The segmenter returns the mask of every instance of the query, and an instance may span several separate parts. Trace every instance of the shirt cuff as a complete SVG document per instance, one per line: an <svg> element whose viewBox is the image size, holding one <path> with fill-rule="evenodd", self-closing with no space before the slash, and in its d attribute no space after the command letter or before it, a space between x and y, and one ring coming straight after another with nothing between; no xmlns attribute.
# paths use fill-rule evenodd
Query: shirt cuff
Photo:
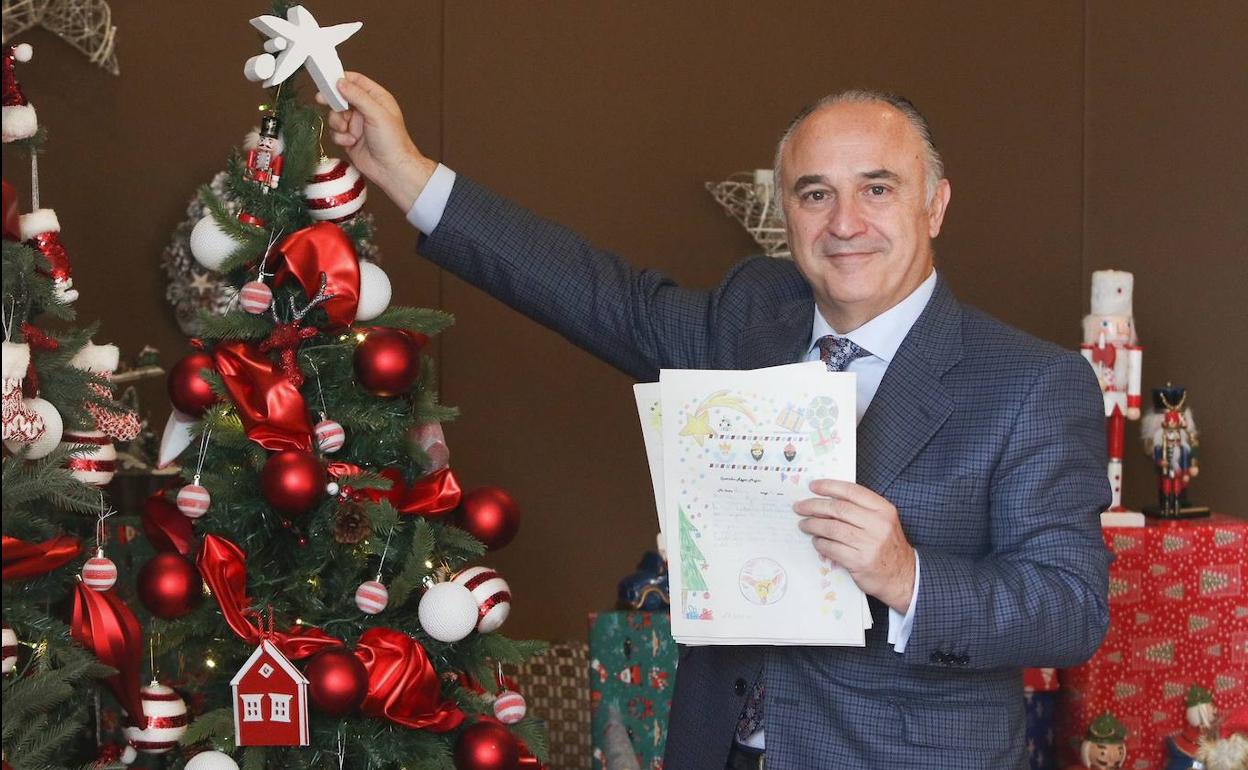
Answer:
<svg viewBox="0 0 1248 770"><path fill-rule="evenodd" d="M889 609L889 617L888 640L896 653L904 653L913 628L920 580L920 559L916 550L915 555L915 573L913 590L907 613L903 615L892 608Z"/></svg>
<svg viewBox="0 0 1248 770"><path fill-rule="evenodd" d="M408 221L426 235L431 235L440 222L446 207L456 176L454 171L439 163L432 175L406 215Z"/></svg>

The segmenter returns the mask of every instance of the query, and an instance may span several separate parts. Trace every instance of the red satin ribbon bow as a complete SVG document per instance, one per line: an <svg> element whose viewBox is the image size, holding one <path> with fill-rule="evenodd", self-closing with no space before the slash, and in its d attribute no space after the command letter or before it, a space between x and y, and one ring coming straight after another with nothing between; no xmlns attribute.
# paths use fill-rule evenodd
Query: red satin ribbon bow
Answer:
<svg viewBox="0 0 1248 770"><path fill-rule="evenodd" d="M313 297L320 287L320 277L323 272L327 280L325 290L334 296L321 305L326 312L331 326L348 326L354 322L360 293L360 275L359 262L350 239L339 226L330 222L321 222L294 232L283 240L274 250L278 260L274 276L274 286L281 286L291 275L297 280L309 298Z"/></svg>
<svg viewBox="0 0 1248 770"><path fill-rule="evenodd" d="M361 706L361 712L376 718L383 717L397 724L416 729L425 729L435 732L446 732L459 726L464 718L463 712L452 702L442 700L440 680L421 645L413 638L394 629L378 627L366 630L360 638L355 653L364 665L369 677L368 693Z"/></svg>
<svg viewBox="0 0 1248 770"><path fill-rule="evenodd" d="M265 631L249 617L250 600L246 597L246 572L245 555L237 545L226 539L213 535L206 535L198 559L198 565L204 581L210 588L228 625L241 639L256 645L263 638L269 638L289 659L296 660L305 658L323 649L341 646L342 642L313 627L297 626L287 632Z"/></svg>
<svg viewBox="0 0 1248 770"><path fill-rule="evenodd" d="M81 552L81 542L75 537L64 535L56 537L40 543L30 543L4 534L2 544L3 580L20 580L45 574L77 558Z"/></svg>
<svg viewBox="0 0 1248 770"><path fill-rule="evenodd" d="M368 693L360 709L370 716L383 717L403 726L440 732L452 730L462 722L464 715L454 703L441 700L440 680L425 652L416 640L396 630L385 628L374 628L365 632L358 641L355 653L365 666L369 676ZM228 625L243 640L257 645L262 637L269 639L291 660L305 658L323 649L343 646L343 642L314 627L300 626L286 633L264 629L249 619L249 601L246 596L246 574L245 555L236 544L215 535L207 535L197 563L204 580L217 600Z"/></svg>
<svg viewBox="0 0 1248 770"><path fill-rule="evenodd" d="M168 501L163 491L158 491L145 500L141 517L142 528L148 539L158 552L175 551L186 557L191 552L194 536L192 520L185 515L172 503Z"/></svg>
<svg viewBox="0 0 1248 770"><path fill-rule="evenodd" d="M71 635L95 655L100 662L119 671L104 681L126 713L127 723L139 727L143 714L140 692L140 673L143 650L142 632L137 619L128 607L111 591L102 592L91 589L80 582L76 585L71 630Z"/></svg>
<svg viewBox="0 0 1248 770"><path fill-rule="evenodd" d="M389 490L373 489L360 489L355 494L355 499L367 499L373 502L388 500L400 514L436 517L455 509L459 505L462 495L462 489L450 468L443 468L408 485L404 482L401 472L392 468L379 470L379 474L391 482ZM338 481L347 476L362 474L364 470L356 465L344 462L330 462L328 466L328 473Z"/></svg>
<svg viewBox="0 0 1248 770"><path fill-rule="evenodd" d="M283 372L276 368L270 358L253 344L232 341L218 345L213 352L215 368L221 377L241 418L248 437L264 448L275 451L287 449L312 450L311 430L303 397Z"/></svg>

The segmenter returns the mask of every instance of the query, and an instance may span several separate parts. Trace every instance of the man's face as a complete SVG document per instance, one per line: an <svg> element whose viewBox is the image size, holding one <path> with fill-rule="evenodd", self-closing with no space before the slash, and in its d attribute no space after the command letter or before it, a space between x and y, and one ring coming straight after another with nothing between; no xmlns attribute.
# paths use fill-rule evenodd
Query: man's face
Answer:
<svg viewBox="0 0 1248 770"><path fill-rule="evenodd" d="M903 114L885 103L840 103L820 109L805 119L790 138L781 159L782 199L789 243L797 267L812 287L819 310L838 332L849 332L898 303L929 276L932 266L931 239L938 235L950 194L948 182L940 179L930 205L926 200L923 141Z"/></svg>

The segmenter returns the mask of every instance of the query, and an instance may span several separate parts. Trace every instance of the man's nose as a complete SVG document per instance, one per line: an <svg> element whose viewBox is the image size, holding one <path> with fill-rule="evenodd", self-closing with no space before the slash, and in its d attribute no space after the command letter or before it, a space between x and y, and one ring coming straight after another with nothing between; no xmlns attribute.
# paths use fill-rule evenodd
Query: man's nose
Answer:
<svg viewBox="0 0 1248 770"><path fill-rule="evenodd" d="M860 203L852 196L839 197L829 212L827 230L841 240L848 240L860 235L866 230L866 221L862 214Z"/></svg>

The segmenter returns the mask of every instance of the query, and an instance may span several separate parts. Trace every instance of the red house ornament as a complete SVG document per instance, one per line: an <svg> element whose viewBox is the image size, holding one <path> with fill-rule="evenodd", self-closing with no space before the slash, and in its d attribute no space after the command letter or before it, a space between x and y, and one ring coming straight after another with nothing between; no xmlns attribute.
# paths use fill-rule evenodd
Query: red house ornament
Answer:
<svg viewBox="0 0 1248 770"><path fill-rule="evenodd" d="M309 721L307 694L308 681L296 667L266 637L231 680L236 744L240 746L309 746Z"/></svg>

